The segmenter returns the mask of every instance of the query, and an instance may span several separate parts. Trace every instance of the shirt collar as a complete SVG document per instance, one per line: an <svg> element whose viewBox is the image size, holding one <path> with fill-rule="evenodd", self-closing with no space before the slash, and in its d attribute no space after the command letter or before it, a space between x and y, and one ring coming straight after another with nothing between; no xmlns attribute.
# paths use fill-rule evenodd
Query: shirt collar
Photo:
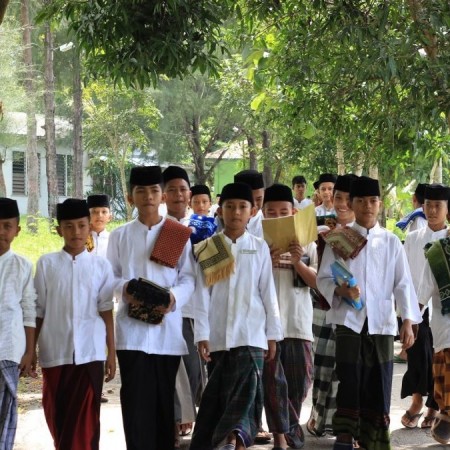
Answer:
<svg viewBox="0 0 450 450"><path fill-rule="evenodd" d="M366 228L361 226L355 222L354 223L352 227L352 228L359 232L362 236L366 237L371 233L378 231L380 228L380 226L378 222L377 221L373 228L367 229Z"/></svg>
<svg viewBox="0 0 450 450"><path fill-rule="evenodd" d="M89 256L89 252L86 249L78 255L74 256L62 249L61 252L64 258L67 258L71 260L79 260Z"/></svg>
<svg viewBox="0 0 450 450"><path fill-rule="evenodd" d="M242 242L248 238L246 237L250 234L248 233L250 232L246 231L238 238L237 237L235 244L238 244ZM223 235L226 242L230 245L234 244L233 243L233 241L227 236L222 232Z"/></svg>

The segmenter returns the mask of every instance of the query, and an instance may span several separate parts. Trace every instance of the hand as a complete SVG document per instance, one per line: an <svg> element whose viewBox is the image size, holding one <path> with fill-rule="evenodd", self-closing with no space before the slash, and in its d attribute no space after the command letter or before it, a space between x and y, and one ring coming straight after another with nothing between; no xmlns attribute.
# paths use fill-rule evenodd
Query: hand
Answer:
<svg viewBox="0 0 450 450"><path fill-rule="evenodd" d="M122 300L126 303L131 304L136 306L140 306L143 305L143 302L138 300L132 295L127 292L128 282L126 282L123 287L122 296Z"/></svg>
<svg viewBox="0 0 450 450"><path fill-rule="evenodd" d="M35 370L33 370L34 351L29 351L31 352L26 352L22 357L20 363L18 367L20 372L20 376L23 377L32 376L30 377L36 378L37 374Z"/></svg>
<svg viewBox="0 0 450 450"><path fill-rule="evenodd" d="M114 379L116 370L116 358L115 351L111 352L108 352L108 354L107 358L105 362L105 382L108 382Z"/></svg>
<svg viewBox="0 0 450 450"><path fill-rule="evenodd" d="M277 346L276 348L276 341L274 340L268 340L268 349L265 353L265 360L267 361L271 361L275 358Z"/></svg>
<svg viewBox="0 0 450 450"><path fill-rule="evenodd" d="M302 246L298 243L299 242L295 240L290 243L290 244L288 248L289 251L292 264L295 264L299 262L304 254L304 252Z"/></svg>
<svg viewBox="0 0 450 450"><path fill-rule="evenodd" d="M403 350L407 350L409 348L414 344L415 340L412 324L410 319L407 319L403 320L402 326L400 330L400 342L403 344L402 347Z"/></svg>
<svg viewBox="0 0 450 450"><path fill-rule="evenodd" d="M272 260L272 266L274 266L279 263L281 254L281 250L277 248L272 245L269 246L270 251L270 255Z"/></svg>
<svg viewBox="0 0 450 450"><path fill-rule="evenodd" d="M173 310L175 303L175 298L172 293L171 291L170 293L170 302L168 307L166 308L162 306L156 307L155 310L156 311L162 314L167 314L173 311Z"/></svg>
<svg viewBox="0 0 450 450"><path fill-rule="evenodd" d="M209 341L199 341L197 345L198 353L200 354L201 358L207 362L210 362L211 360L209 346Z"/></svg>
<svg viewBox="0 0 450 450"><path fill-rule="evenodd" d="M335 294L339 296L347 298L352 300L356 300L360 298L360 289L358 285L351 287L348 286L348 283L345 283L341 286L339 286L335 288Z"/></svg>

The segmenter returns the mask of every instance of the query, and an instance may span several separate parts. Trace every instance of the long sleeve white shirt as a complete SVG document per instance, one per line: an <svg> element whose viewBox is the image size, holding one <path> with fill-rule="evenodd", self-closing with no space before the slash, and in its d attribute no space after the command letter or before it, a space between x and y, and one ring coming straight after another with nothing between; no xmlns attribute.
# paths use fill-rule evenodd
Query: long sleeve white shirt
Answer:
<svg viewBox="0 0 450 450"><path fill-rule="evenodd" d="M197 284L194 299L195 321L195 342L204 341L209 341L211 351L227 350L241 346L253 346L267 350L267 340L282 340L283 336L275 287L272 272L270 253L267 242L246 232L234 243L225 235L225 239L235 259L235 271L230 277L215 284L209 288L205 286L203 274L198 266Z"/></svg>
<svg viewBox="0 0 450 450"><path fill-rule="evenodd" d="M187 348L182 333L182 322L181 309L188 301L194 290L195 282L192 254L190 240L186 245L176 267L172 268L155 263L149 259L166 217L150 229L145 225L136 219L111 232L108 248L108 258L112 265L116 280L115 285L115 295L119 302L119 306L116 317L116 350L133 350L142 351L149 354L182 355L187 353ZM131 279L143 277L171 290L176 300L175 310L165 315L162 323L158 325L147 324L136 319L129 318L127 314L128 306L122 299L122 293L124 284Z"/></svg>
<svg viewBox="0 0 450 450"><path fill-rule="evenodd" d="M352 228L367 238L368 242L355 259L346 260L346 264L355 278L365 304L364 308L358 312L339 297L334 294L336 286L331 273L331 264L337 259L328 244L325 249L317 279L318 288L331 307L327 314L327 323L344 325L356 332L361 332L366 316L368 320L368 330L370 334L397 335L397 324L395 304L403 320L409 319L414 323L420 323L422 319L405 252L399 239L392 233L380 227L378 223L372 229L368 230L354 223Z"/></svg>
<svg viewBox="0 0 450 450"><path fill-rule="evenodd" d="M263 231L262 224L263 214L261 210L259 210L256 214L255 216L251 217L247 226L247 231L251 234L257 237L262 238L263 238Z"/></svg>
<svg viewBox="0 0 450 450"><path fill-rule="evenodd" d="M294 287L293 282L293 273L292 268L274 268L273 273L279 305L284 338L294 338L312 341L314 340L312 329L313 313L313 307L309 287ZM309 267L317 271L318 262L316 244L310 242L304 249L305 255L310 257L310 263Z"/></svg>
<svg viewBox="0 0 450 450"><path fill-rule="evenodd" d="M90 254L86 251L74 257L62 249L61 251L44 255L38 260L35 278L35 285L38 297L37 306L37 317L43 319L42 327L39 337L39 351L40 365L45 368L74 363L78 365L94 361L102 361L106 359L106 325L98 313L114 309L112 299L113 295L114 279L110 264L105 258Z"/></svg>
<svg viewBox="0 0 450 450"><path fill-rule="evenodd" d="M312 204L312 200L308 198L304 198L303 200L299 202L298 200L294 198L294 207L298 209L303 209Z"/></svg>
<svg viewBox="0 0 450 450"><path fill-rule="evenodd" d="M15 362L19 364L26 348L26 340L24 327L35 327L36 320L36 294L33 283L32 270L32 264L26 259L10 250L0 256L0 308L1 312L0 317L0 361L7 360Z"/></svg>
<svg viewBox="0 0 450 450"><path fill-rule="evenodd" d="M316 216L320 217L322 216L333 215L337 215L333 206L331 209L327 210L323 204L320 205L315 208L315 210Z"/></svg>
<svg viewBox="0 0 450 450"><path fill-rule="evenodd" d="M109 231L105 229L100 233L94 232L96 231L91 231L91 235L93 239L94 243L94 248L91 253L94 254L101 256L106 258L107 254L107 250L110 232Z"/></svg>

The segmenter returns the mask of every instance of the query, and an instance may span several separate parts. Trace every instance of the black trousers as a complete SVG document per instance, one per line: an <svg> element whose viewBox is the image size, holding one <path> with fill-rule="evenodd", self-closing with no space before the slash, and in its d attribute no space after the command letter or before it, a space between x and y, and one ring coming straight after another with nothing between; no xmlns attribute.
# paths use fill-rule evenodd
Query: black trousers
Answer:
<svg viewBox="0 0 450 450"><path fill-rule="evenodd" d="M147 354L140 351L120 350L117 353L122 383L120 394L124 430L127 450L172 450L174 446L174 397L176 376L181 356Z"/></svg>

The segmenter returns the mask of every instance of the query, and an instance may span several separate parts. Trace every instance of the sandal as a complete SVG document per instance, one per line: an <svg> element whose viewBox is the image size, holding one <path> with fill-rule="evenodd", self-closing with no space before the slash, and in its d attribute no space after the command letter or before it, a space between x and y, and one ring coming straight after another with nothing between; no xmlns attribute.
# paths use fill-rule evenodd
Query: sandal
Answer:
<svg viewBox="0 0 450 450"><path fill-rule="evenodd" d="M179 430L179 435L185 437L183 436L188 436L192 431L192 429L193 423L192 422L188 423L178 424Z"/></svg>
<svg viewBox="0 0 450 450"><path fill-rule="evenodd" d="M270 442L272 438L272 435L266 431L262 430L259 430L254 440L255 443L262 444L266 444Z"/></svg>
<svg viewBox="0 0 450 450"><path fill-rule="evenodd" d="M415 414L411 414L408 409L401 418L401 422L404 427L411 429L416 428L418 425L419 420L423 414L423 412L422 412Z"/></svg>
<svg viewBox="0 0 450 450"><path fill-rule="evenodd" d="M431 436L438 442L446 446L450 441L450 416L443 414L437 414L435 422L431 429Z"/></svg>
<svg viewBox="0 0 450 450"><path fill-rule="evenodd" d="M316 430L315 427L315 419L311 417L307 422L306 424L306 428L309 433L315 437L319 438L325 436L325 432L321 433Z"/></svg>
<svg viewBox="0 0 450 450"><path fill-rule="evenodd" d="M436 416L425 416L421 424L421 428L423 429L427 429L432 427L436 420Z"/></svg>

